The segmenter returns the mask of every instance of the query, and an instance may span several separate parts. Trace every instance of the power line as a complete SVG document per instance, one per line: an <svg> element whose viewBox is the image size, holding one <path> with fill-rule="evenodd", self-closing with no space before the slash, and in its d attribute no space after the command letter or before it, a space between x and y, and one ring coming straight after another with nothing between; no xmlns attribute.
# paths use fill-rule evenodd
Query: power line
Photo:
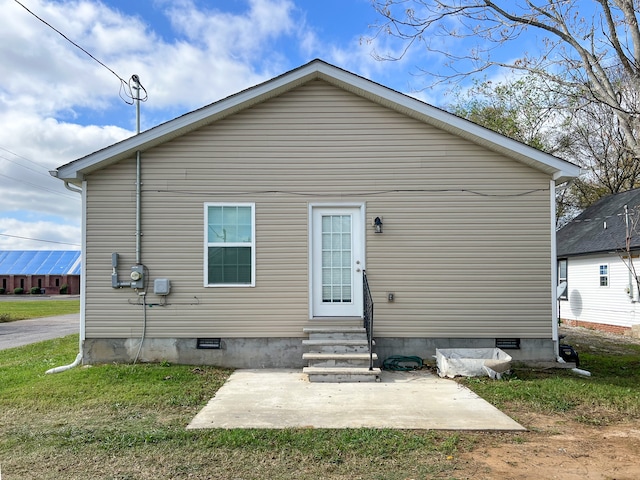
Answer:
<svg viewBox="0 0 640 480"><path fill-rule="evenodd" d="M21 167L29 170L40 175L53 179L49 174L37 170L22 164L5 156L0 154L0 158L7 160L9 162ZM43 167L42 167L45 171L47 169Z"/></svg>
<svg viewBox="0 0 640 480"><path fill-rule="evenodd" d="M0 177L4 177L10 180L20 182L30 186L31 187L52 193L58 195L70 198L77 199L80 197L75 196L61 192L39 185L30 182L6 175L0 173Z"/></svg>
<svg viewBox="0 0 640 480"><path fill-rule="evenodd" d="M77 198L77 196L70 195L64 192L60 192L41 185L34 184L18 178L9 176L1 173L0 176L16 181L24 183L35 188L39 189L58 195L70 198ZM0 158L7 160L9 162L43 176L52 181L57 181L47 173L35 169L11 159L1 154L0 153ZM3 150L19 158L31 163L41 169L46 171L47 169L41 165L0 145L0 150Z"/></svg>
<svg viewBox="0 0 640 480"><path fill-rule="evenodd" d="M42 242L46 243L59 244L67 245L76 246L80 247L82 245L73 243L47 240L39 239L28 237L19 236L0 233L0 236L28 240Z"/></svg>
<svg viewBox="0 0 640 480"><path fill-rule="evenodd" d="M145 102L147 99L147 93L145 88L140 85L145 94L143 98L139 98L139 91L137 97L133 95L132 90L131 83L126 81L112 69L93 55L91 53L68 37L62 32L53 26L28 8L18 0L13 0L29 13L41 22L53 30L61 36L67 41L87 55L114 75L120 82L120 97L128 104L132 105L136 100ZM125 94L131 101L124 99L122 95L123 90Z"/></svg>
<svg viewBox="0 0 640 480"><path fill-rule="evenodd" d="M28 158L14 152L0 145L0 150L3 150L8 153L24 160L36 166L45 170L46 172L47 168ZM12 161L3 156L1 157L4 158L10 161Z"/></svg>
<svg viewBox="0 0 640 480"><path fill-rule="evenodd" d="M35 184L21 179L3 174L0 174L3 177L7 179L24 183L32 187L58 195L69 198L77 199L77 195L71 195L67 193L54 190L44 186ZM1 154L0 153L0 158L7 160L9 162L43 176L52 181L57 182L57 180L47 173L42 172L11 159ZM43 170L47 171L46 167L43 166L0 145L0 150L3 150L34 165Z"/></svg>

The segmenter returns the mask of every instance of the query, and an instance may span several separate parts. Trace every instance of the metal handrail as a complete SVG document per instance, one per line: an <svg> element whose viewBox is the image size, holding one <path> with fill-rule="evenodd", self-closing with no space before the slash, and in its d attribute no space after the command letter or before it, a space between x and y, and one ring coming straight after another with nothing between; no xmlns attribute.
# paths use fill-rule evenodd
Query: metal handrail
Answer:
<svg viewBox="0 0 640 480"><path fill-rule="evenodd" d="M363 322L367 335L369 354L369 371L373 370L373 321L374 305L365 269L363 271Z"/></svg>

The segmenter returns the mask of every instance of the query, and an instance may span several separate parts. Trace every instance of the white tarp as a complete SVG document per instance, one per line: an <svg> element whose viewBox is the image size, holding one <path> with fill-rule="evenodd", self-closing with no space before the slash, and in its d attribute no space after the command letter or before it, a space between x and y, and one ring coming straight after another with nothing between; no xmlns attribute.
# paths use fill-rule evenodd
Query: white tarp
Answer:
<svg viewBox="0 0 640 480"><path fill-rule="evenodd" d="M453 378L456 376L466 376L470 377L487 375L494 379L500 379L503 373L507 372L510 368L512 357L498 348L454 348L452 349L436 349L436 357L438 372L439 376Z"/></svg>

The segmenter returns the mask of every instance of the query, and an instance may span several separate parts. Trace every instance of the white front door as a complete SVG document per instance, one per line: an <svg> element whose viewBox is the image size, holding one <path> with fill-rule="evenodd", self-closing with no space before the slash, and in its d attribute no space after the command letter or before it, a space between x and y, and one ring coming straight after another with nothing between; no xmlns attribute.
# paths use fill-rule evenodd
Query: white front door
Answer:
<svg viewBox="0 0 640 480"><path fill-rule="evenodd" d="M312 208L311 234L310 238L311 244L311 297L312 317L353 316L362 317L364 253L363 208L359 206L317 206Z"/></svg>

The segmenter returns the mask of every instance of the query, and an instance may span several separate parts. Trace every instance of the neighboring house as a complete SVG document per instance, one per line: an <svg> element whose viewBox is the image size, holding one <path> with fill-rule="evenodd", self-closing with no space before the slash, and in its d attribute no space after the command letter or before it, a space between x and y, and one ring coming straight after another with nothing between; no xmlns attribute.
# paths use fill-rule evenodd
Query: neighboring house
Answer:
<svg viewBox="0 0 640 480"><path fill-rule="evenodd" d="M635 274L640 275L640 188L602 198L557 232L557 250L559 269L559 281L567 281L567 288L559 303L559 314L562 320L569 325L589 327L616 333L630 333L633 328L640 328L640 309L637 284L632 269L639 269ZM627 234L633 263L630 267L626 244Z"/></svg>
<svg viewBox="0 0 640 480"><path fill-rule="evenodd" d="M20 288L25 293L29 293L34 286L39 292L48 295L56 295L62 293L79 295L80 291L81 251L29 251L21 250L19 251L0 251L0 288L7 294L13 294L16 288Z"/></svg>
<svg viewBox="0 0 640 480"><path fill-rule="evenodd" d="M58 168L54 175L83 189L83 290L81 313L81 339L84 362L161 361L241 367L302 367L304 327L348 325L363 317L363 274L365 269L375 305L374 335L379 359L392 355L418 355L430 360L436 348L514 346L509 353L517 359L554 360L557 353L555 222L555 186L580 174L578 167L317 59L287 73Z"/></svg>

